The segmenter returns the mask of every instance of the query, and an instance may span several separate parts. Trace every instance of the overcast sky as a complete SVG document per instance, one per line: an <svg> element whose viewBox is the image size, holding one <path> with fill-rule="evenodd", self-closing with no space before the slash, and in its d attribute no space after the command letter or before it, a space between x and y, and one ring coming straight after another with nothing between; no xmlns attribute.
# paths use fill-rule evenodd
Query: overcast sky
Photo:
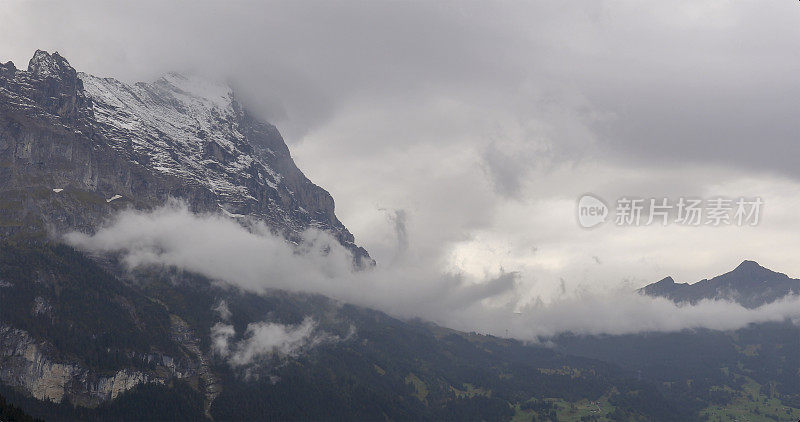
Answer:
<svg viewBox="0 0 800 422"><path fill-rule="evenodd" d="M129 81L151 80L168 71L192 71L230 78L241 101L281 129L301 170L335 197L338 216L380 263L412 258L446 269L493 276L518 270L526 292L533 297L588 286L641 286L671 274L680 282L693 282L728 271L747 258L773 269L799 277L800 141L800 4L795 1L692 1L658 2L593 0L566 2L236 2L232 3L95 2L3 2L0 6L0 61L12 60L23 69L36 48L60 52L80 71ZM615 227L612 222L588 231L576 224L576 199L588 191L612 204L620 197L762 197L764 205L758 227Z"/></svg>

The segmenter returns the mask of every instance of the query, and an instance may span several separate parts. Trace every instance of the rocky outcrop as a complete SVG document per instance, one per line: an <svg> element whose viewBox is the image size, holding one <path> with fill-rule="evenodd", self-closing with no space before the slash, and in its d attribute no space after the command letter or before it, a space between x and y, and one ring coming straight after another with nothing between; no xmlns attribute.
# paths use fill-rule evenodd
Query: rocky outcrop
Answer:
<svg viewBox="0 0 800 422"><path fill-rule="evenodd" d="M194 330L184 321L176 315L171 315L171 323L172 339L182 345L191 355L197 359L198 364L197 375L201 384L204 397L204 414L211 419L210 410L214 400L220 393L222 388L219 381L211 369L208 357L202 351L200 347L200 342Z"/></svg>
<svg viewBox="0 0 800 422"><path fill-rule="evenodd" d="M164 383L173 377L178 379L196 375L196 368L184 368L177 366L171 357L153 354L142 357L143 363L154 365L156 369L147 372L130 368L123 368L112 374L99 374L89 370L76 362L60 362L51 357L55 354L53 348L45 342L37 341L24 331L0 324L0 383L21 389L37 399L58 403L67 402L77 405L92 407L116 397L142 383Z"/></svg>
<svg viewBox="0 0 800 422"><path fill-rule="evenodd" d="M221 212L233 218L247 217L262 221L290 240L299 240L302 232L310 227L330 232L360 260L371 262L365 250L355 245L353 236L334 215L334 200L326 191L308 180L296 166L282 137L274 126L256 119L242 108L228 86L178 74L169 74L154 82L129 85L111 78L100 78L77 72L57 53L37 51L24 72L10 63L0 64L0 234L58 234L68 230L93 231L107 217L128 205L142 210L162 205L171 197L185 200L194 212Z"/></svg>

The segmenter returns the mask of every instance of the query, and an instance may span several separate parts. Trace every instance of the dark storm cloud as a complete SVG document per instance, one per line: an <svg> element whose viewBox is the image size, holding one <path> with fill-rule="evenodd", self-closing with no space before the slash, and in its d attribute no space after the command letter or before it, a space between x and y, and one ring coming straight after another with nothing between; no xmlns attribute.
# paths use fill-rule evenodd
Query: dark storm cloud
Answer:
<svg viewBox="0 0 800 422"><path fill-rule="evenodd" d="M800 80L794 77L800 69L797 21L800 16L800 7L795 3L774 4L772 8L756 2L718 2L699 5L699 16L677 22L645 20L638 25L629 20L626 26L607 25L600 36L604 45L618 45L585 70L591 70L591 76L576 70L572 77L581 81L582 90L597 108L613 113L615 117L595 126L609 155L619 161L637 158L654 165L718 164L749 171L779 172L797 178L800 174L794 158L800 155L800 120L794 117L800 112ZM645 18L650 17L646 10L637 9Z"/></svg>
<svg viewBox="0 0 800 422"><path fill-rule="evenodd" d="M498 280L498 267L531 282L529 297L549 288L557 293L586 281L612 284L628 277L642 284L682 270L689 281L711 276L753 255L776 260L776 269L796 272L796 195L800 171L794 163L798 155L798 52L800 5L796 2L703 1L652 2L587 0L574 2L195 2L4 2L0 8L0 57L23 67L37 48L60 51L79 70L129 81L151 80L168 71L192 71L230 78L241 101L281 129L301 169L336 198L337 214L379 262L392 263L400 246L408 260L438 270L471 268L472 274L493 274L498 289L508 287L508 277ZM612 230L580 231L574 221L574 198L590 191L610 201L627 194L648 197L695 195L765 196L769 212L761 226L745 231ZM387 221L384 209L404 210L403 218ZM603 257L600 266L590 257Z"/></svg>
<svg viewBox="0 0 800 422"><path fill-rule="evenodd" d="M124 78L130 81L153 78L165 69L182 70L187 68L226 74L242 87L239 93L273 120L287 120L303 131L318 124L346 101L357 96L382 96L390 100L423 91L492 90L487 86L477 86L478 79L500 86L523 77L523 67L513 71L503 64L511 55L503 46L515 43L507 30L495 31L503 22L502 16L513 11L500 9L491 16L475 5L455 3L313 2L140 2L130 3L97 1L66 4L17 3L7 11L12 25L5 30L4 57L11 53L17 61L25 61L36 48L59 50L81 69L93 73ZM504 67L502 79L495 78L499 65ZM36 24L36 30L31 32L30 23Z"/></svg>
<svg viewBox="0 0 800 422"><path fill-rule="evenodd" d="M1 57L24 62L37 47L62 51L80 70L132 80L151 79L166 69L193 69L231 76L241 98L269 119L280 124L290 142L322 124L353 101L416 102L423 97L442 96L501 110L511 117L537 114L554 103L568 103L562 90L576 89L587 99L584 107L610 116L602 119L577 119L595 130L601 151L611 160L641 159L652 165L709 161L800 176L792 158L800 153L798 111L800 57L796 54L800 8L792 2L767 6L752 2L684 2L669 8L633 2L515 3L427 2L98 2L57 3L26 2L6 4ZM484 159L499 191L505 195L518 190L519 178L526 174L527 163L510 160L488 144ZM584 150L585 142L572 146L562 130L549 148L567 150L559 159L573 159Z"/></svg>

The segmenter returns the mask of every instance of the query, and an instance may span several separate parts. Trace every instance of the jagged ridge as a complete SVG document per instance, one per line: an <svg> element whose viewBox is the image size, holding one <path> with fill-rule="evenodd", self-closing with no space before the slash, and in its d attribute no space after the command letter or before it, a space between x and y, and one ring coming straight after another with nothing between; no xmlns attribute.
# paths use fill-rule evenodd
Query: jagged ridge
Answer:
<svg viewBox="0 0 800 422"><path fill-rule="evenodd" d="M298 240L303 230L314 228L329 231L359 259L370 261L366 251L355 245L353 236L335 216L333 199L325 190L310 182L296 166L282 137L274 126L258 120L244 110L228 86L209 82L200 78L171 73L152 83L127 84L111 78L100 78L77 72L57 53L50 54L40 50L35 53L26 71L19 70L10 62L0 66L0 189L4 199L0 206L0 229L7 234L47 229L56 232L75 229L91 232L102 219L122 207L130 205L144 209L163 204L169 196L186 200L194 211L222 212L231 217L256 217L290 240Z"/></svg>
<svg viewBox="0 0 800 422"><path fill-rule="evenodd" d="M800 294L800 280L790 278L786 274L775 272L761 266L754 261L745 260L732 271L710 279L705 279L693 284L685 283L676 283L671 276L644 287L638 292L655 297L665 297L677 302L684 302L695 303L703 299L724 299L736 301L744 306L752 308L775 301L791 294Z"/></svg>

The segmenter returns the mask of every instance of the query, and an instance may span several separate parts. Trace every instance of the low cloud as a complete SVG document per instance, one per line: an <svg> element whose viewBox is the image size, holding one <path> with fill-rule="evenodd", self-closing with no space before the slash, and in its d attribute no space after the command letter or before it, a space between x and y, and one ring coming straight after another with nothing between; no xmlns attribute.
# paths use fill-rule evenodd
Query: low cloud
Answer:
<svg viewBox="0 0 800 422"><path fill-rule="evenodd" d="M317 323L308 316L302 323L295 326L281 324L273 322L259 322L248 324L242 339L234 342L235 330L232 325L217 323L211 328L212 351L217 355L225 359L232 367L243 367L251 364L260 358L273 355L288 356L296 355L302 350L311 348L323 342L336 340L338 338L317 329Z"/></svg>
<svg viewBox="0 0 800 422"><path fill-rule="evenodd" d="M263 293L271 289L322 294L343 301L384 310L396 315L412 317L427 314L429 309L453 310L468 307L484 299L512 291L514 287L514 274L506 274L479 282L457 274L436 274L426 267L403 265L353 272L351 253L328 234L317 230L309 230L304 235L304 242L299 246L288 243L285 239L272 235L266 226L255 224L250 232L234 221L218 215L194 215L183 204L171 204L150 213L127 211L121 213L113 224L101 229L93 236L77 233L68 234L64 240L78 248L96 252L121 252L128 268L155 265L174 266L198 273L251 292Z"/></svg>
<svg viewBox="0 0 800 422"><path fill-rule="evenodd" d="M484 324L479 331L498 332L504 329L522 339L540 339L567 332L580 335L598 335L602 334L617 335L645 332L669 332L693 329L732 330L741 328L753 323L778 322L788 319L800 325L800 296L788 296L775 302L753 309L746 308L734 302L722 300L704 300L694 304L677 304L665 298L655 298L628 291L617 290L605 293L586 293L569 295L547 303L534 303L524 306L514 316L494 315L481 320Z"/></svg>
<svg viewBox="0 0 800 422"><path fill-rule="evenodd" d="M73 232L65 237L68 243L87 251L121 253L129 268L157 265L175 266L251 292L264 293L272 289L322 294L342 301L381 310L401 318L420 317L455 329L510 336L532 341L563 332L582 334L621 334L651 331L673 331L698 328L727 330L767 321L800 320L800 297L794 296L754 309L748 309L729 301L703 301L695 305L678 305L666 299L642 296L628 288L593 290L582 288L567 292L566 286L546 302L520 287L536 284L532 274L506 272L481 278L458 273L448 273L426 260L403 260L369 270L353 271L350 253L323 231L308 231L300 247L270 233L266 227L257 225L250 231L231 220L218 215L194 215L182 204L172 204L148 213L126 211L93 236ZM235 333L232 326L220 323L212 331L213 348L233 365L242 365L261 355L272 352L291 354L314 342L314 321L307 320L295 328L267 322L249 324L242 340L232 343ZM225 306L219 304L217 311L224 315Z"/></svg>
<svg viewBox="0 0 800 422"><path fill-rule="evenodd" d="M235 330L233 326L228 324L218 323L211 328L211 335L210 335L212 342L211 348L213 353L222 357L228 357L231 352L231 341L235 334Z"/></svg>

